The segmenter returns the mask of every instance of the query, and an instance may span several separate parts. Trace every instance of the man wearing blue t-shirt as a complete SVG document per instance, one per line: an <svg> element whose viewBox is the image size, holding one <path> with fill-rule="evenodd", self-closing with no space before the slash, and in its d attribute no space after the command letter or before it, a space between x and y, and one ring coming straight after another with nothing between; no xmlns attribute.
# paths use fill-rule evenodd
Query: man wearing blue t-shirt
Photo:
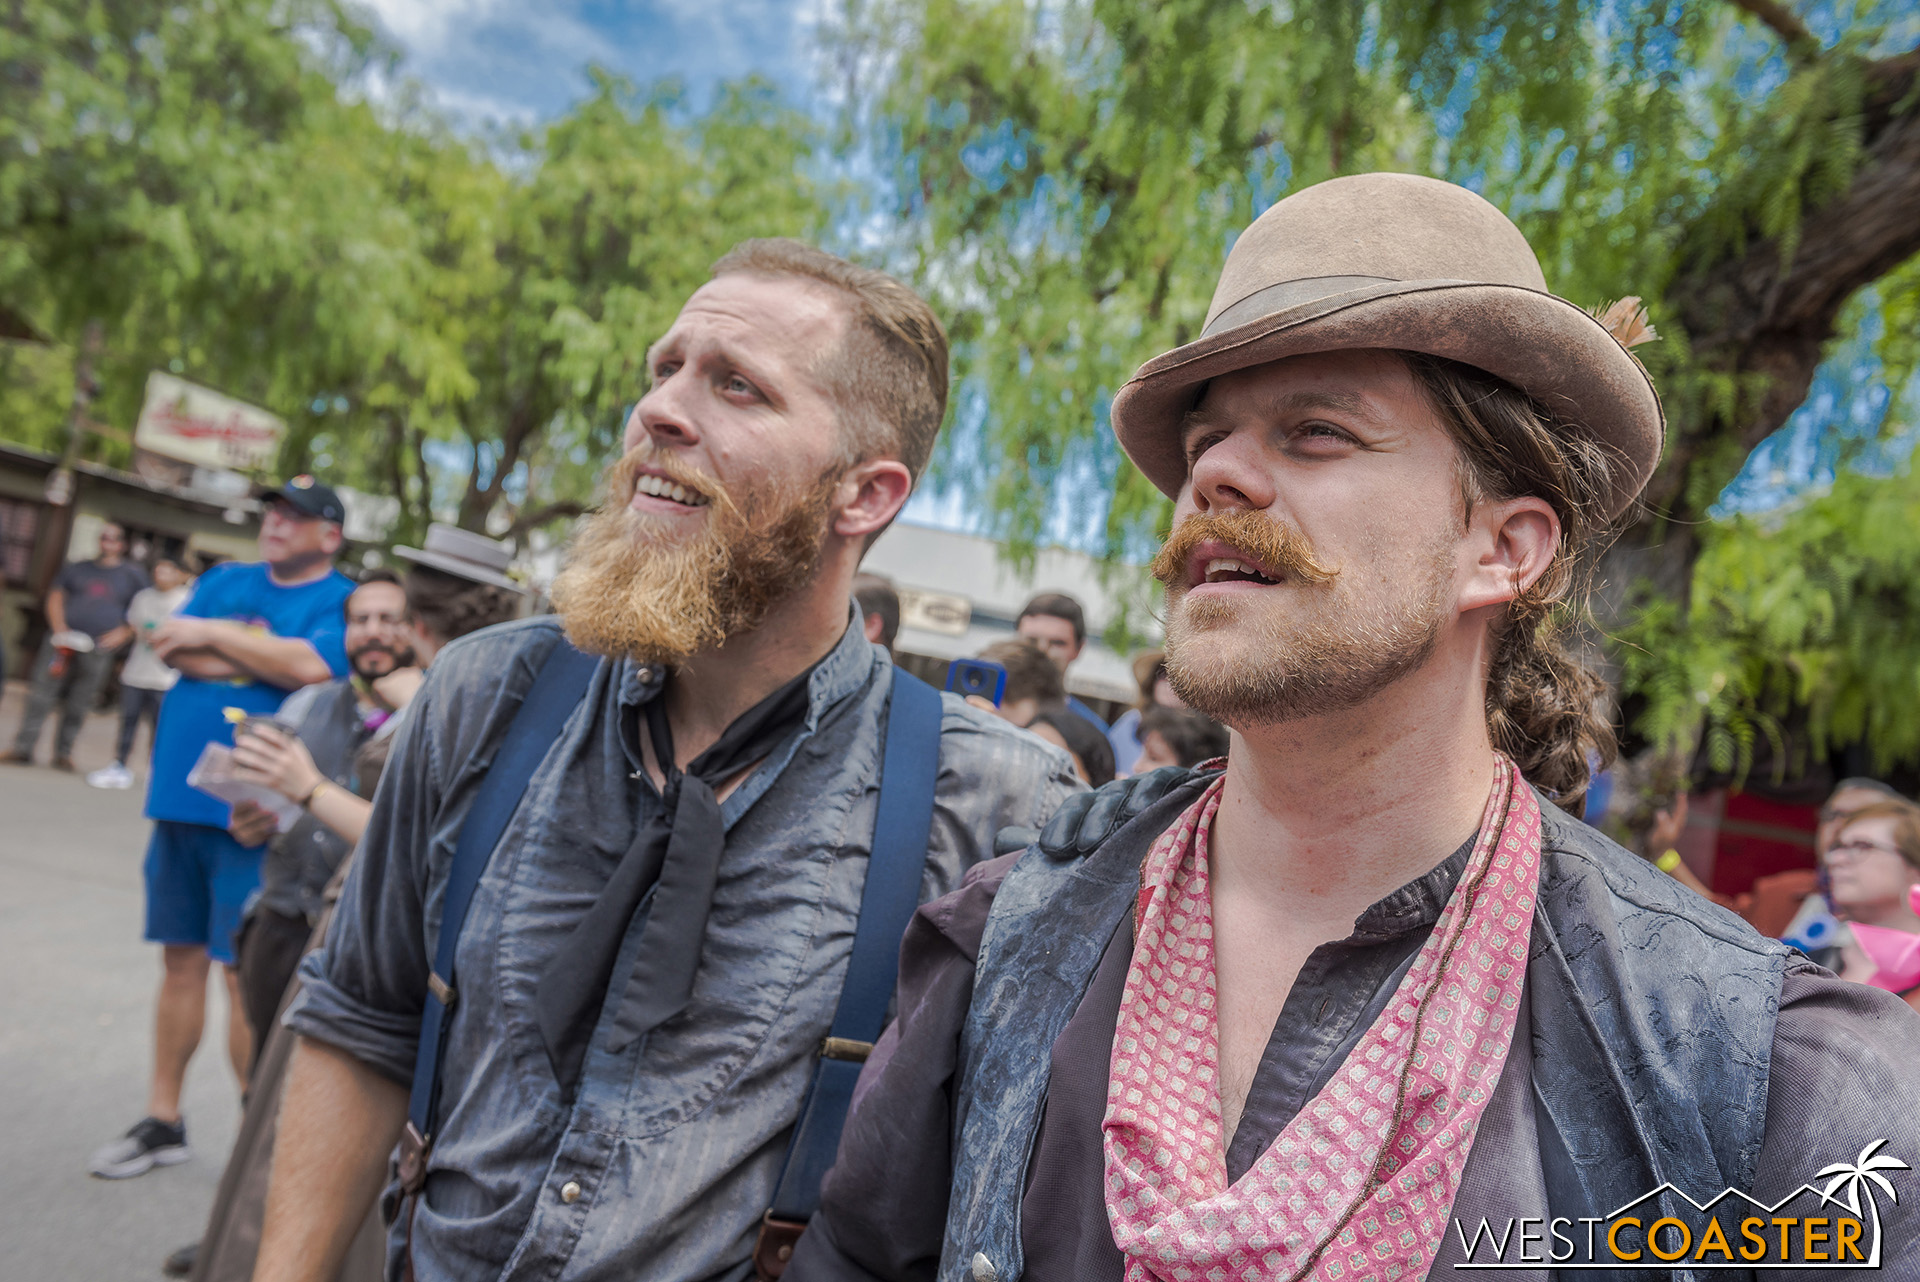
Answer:
<svg viewBox="0 0 1920 1282"><path fill-rule="evenodd" d="M182 674L161 704L146 812L155 825L144 866L147 900L145 939L162 945L164 969L155 1022L155 1061L146 1118L92 1157L91 1171L102 1178L127 1178L190 1157L179 1107L184 1076L204 1024L208 970L221 961L229 995L229 1050L237 1076L245 1078L252 1041L238 1004L232 937L246 900L258 886L262 847L243 847L228 834L229 806L186 782L207 744L232 744L227 708L270 717L291 690L346 674L344 604L354 585L332 567L342 542L343 503L333 489L302 474L268 495L259 538L260 563L222 563L201 576L188 603L149 638L158 657Z"/></svg>

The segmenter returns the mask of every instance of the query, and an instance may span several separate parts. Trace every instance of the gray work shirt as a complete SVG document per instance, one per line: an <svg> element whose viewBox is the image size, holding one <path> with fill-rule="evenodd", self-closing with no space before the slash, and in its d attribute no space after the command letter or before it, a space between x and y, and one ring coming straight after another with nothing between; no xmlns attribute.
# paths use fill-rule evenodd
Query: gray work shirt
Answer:
<svg viewBox="0 0 1920 1282"><path fill-rule="evenodd" d="M575 1104L563 1106L532 1011L538 981L660 800L631 737L631 710L659 694L659 675L629 662L605 662L533 780L478 887L457 949L457 1000L443 1062L439 1132L410 1243L418 1282L446 1279L741 1279L845 973L871 844L883 723L893 670L884 652L868 645L856 623L811 675L806 722L721 804L727 834L690 1009L617 1055L609 1049L610 1011L594 1031ZM398 1082L409 1082L445 880L459 829L518 700L561 632L550 616L492 628L455 643L440 653L399 737L327 945L302 965L305 990L285 1019L298 1032L340 1048ZM1004 826L1039 826L1078 784L1065 753L945 695L940 767L922 899L950 891ZM628 973L645 916L639 912L622 945L614 974ZM397 1224L389 1242L391 1270L406 1239Z"/></svg>

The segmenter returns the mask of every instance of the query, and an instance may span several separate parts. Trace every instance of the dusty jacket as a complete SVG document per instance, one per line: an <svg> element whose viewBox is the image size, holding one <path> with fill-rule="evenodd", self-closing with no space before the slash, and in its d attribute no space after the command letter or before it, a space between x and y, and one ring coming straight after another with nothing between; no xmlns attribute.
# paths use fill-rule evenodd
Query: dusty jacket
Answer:
<svg viewBox="0 0 1920 1282"><path fill-rule="evenodd" d="M1779 1175L1756 1169L1768 1113L1770 1068L1782 982L1794 955L1543 801L1545 854L1527 977L1531 1091L1547 1205L1552 1216L1602 1216L1668 1182L1704 1198L1726 1188L1763 1189ZM1091 851L1029 849L998 890L980 947L971 1004L960 1042L952 1192L938 1278L983 1278L981 1256L999 1282L1022 1276L1021 1212L1029 1161L1049 1086L1049 1048L1079 1004L1114 929L1137 897L1139 863L1153 840L1196 795L1206 778L1196 774ZM1864 1056L1881 1087L1848 1100L1821 1100L1835 1115L1869 1113L1899 1094L1893 1060L1916 1040L1896 1011L1889 1027L1855 1027L1863 1042L1881 1036L1890 1054ZM1893 1231L1897 1251L1911 1251L1911 1225ZM1915 1125L1898 1123L1898 1147L1910 1149ZM1679 1211L1670 1192L1649 1215Z"/></svg>

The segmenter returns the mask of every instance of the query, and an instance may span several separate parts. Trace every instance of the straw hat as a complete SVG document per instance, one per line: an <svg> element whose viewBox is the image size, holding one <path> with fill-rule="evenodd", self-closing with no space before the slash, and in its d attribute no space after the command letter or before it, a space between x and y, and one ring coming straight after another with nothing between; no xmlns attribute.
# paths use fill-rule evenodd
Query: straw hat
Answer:
<svg viewBox="0 0 1920 1282"><path fill-rule="evenodd" d="M471 581L521 591L525 590L505 573L511 559L511 549L505 541L495 540L448 524L435 522L430 525L423 550L396 546L395 555L408 561L433 568Z"/></svg>
<svg viewBox="0 0 1920 1282"><path fill-rule="evenodd" d="M1416 175L1377 173L1333 179L1305 189L1274 205L1240 235L1228 256L1200 338L1147 362L1115 397L1110 414L1120 444L1146 477L1171 498L1187 479L1179 426L1211 378L1299 354L1365 348L1410 350L1456 360L1500 377L1591 433L1617 455L1617 474L1607 508L1610 518L1624 513L1648 480L1661 454L1664 426L1659 399L1647 373L1608 327L1580 307L1549 293L1537 259L1521 232L1496 207L1463 187Z"/></svg>

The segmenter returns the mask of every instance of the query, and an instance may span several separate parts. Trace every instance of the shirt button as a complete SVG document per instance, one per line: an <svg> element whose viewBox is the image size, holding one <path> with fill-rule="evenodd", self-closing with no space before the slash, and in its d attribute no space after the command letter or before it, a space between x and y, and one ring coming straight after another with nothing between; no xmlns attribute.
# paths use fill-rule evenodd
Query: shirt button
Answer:
<svg viewBox="0 0 1920 1282"><path fill-rule="evenodd" d="M989 1258L982 1252L977 1252L973 1257L971 1263L971 1275L975 1282L997 1282L997 1270Z"/></svg>
<svg viewBox="0 0 1920 1282"><path fill-rule="evenodd" d="M560 1196L562 1201L567 1204L572 1204L580 1197L582 1190L581 1186L577 1181L569 1180L560 1188Z"/></svg>

